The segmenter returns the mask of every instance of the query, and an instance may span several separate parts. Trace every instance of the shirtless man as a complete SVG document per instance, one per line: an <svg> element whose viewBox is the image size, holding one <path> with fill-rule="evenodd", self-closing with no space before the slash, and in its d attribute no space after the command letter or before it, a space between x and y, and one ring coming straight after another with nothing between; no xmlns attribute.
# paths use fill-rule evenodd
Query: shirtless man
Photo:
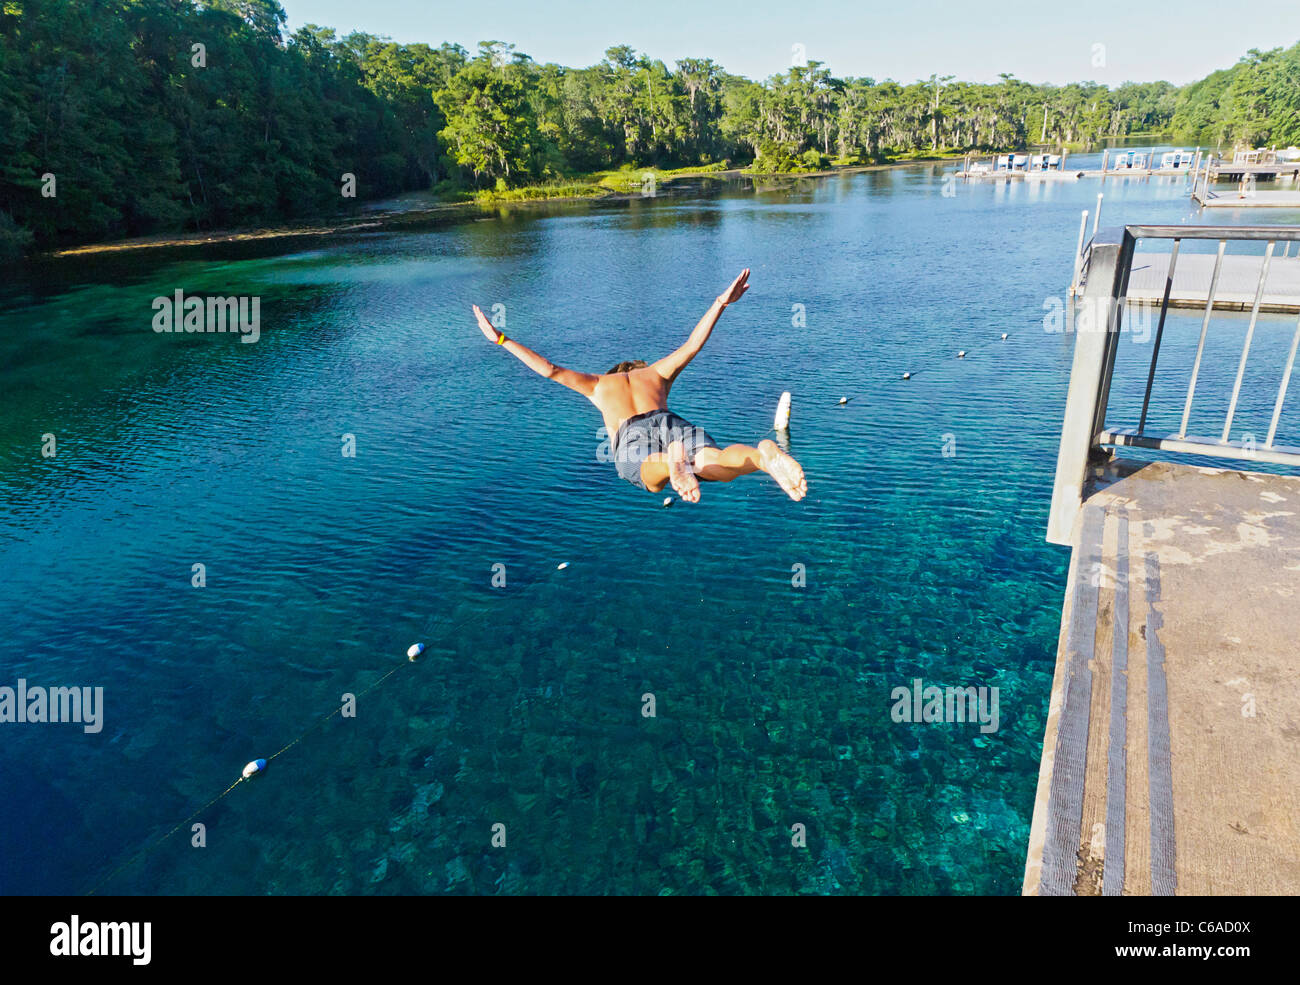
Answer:
<svg viewBox="0 0 1300 985"><path fill-rule="evenodd" d="M801 466L770 440L763 440L755 447L736 443L722 449L707 433L666 409L669 391L681 372L701 350L723 310L744 295L750 271L747 267L713 303L681 347L648 366L643 360L621 363L605 374L583 373L558 366L497 330L476 305L472 310L486 339L505 348L533 371L587 397L601 411L608 434L613 435L614 459L619 476L650 492L659 492L668 482L687 503L700 501L699 480L726 482L757 470L771 475L794 501L806 496L807 486Z"/></svg>

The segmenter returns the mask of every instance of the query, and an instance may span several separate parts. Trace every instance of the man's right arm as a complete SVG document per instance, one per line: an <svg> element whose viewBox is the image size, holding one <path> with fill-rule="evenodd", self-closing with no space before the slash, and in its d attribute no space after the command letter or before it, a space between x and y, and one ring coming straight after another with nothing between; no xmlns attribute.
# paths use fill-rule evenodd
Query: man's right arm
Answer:
<svg viewBox="0 0 1300 985"><path fill-rule="evenodd" d="M588 397L593 393L598 377L592 374L577 372L554 364L536 352L516 341L508 338L491 324L477 305L472 307L480 328L489 340L499 345L522 362L529 368L543 377L553 380Z"/></svg>

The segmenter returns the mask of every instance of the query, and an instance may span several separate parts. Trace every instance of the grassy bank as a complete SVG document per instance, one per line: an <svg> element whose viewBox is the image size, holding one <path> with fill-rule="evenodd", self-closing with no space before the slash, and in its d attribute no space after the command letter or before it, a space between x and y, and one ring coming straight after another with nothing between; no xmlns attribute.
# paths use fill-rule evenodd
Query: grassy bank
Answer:
<svg viewBox="0 0 1300 985"><path fill-rule="evenodd" d="M594 198L610 195L640 194L649 187L666 185L679 178L696 177L721 177L731 175L758 176L820 176L899 164L962 159L963 151L944 151L936 153L910 153L875 161L862 160L856 157L840 158L819 157L817 161L794 159L777 163L760 159L746 166L736 167L728 161L672 169L656 167L625 167L615 170L598 171L511 189L483 190L473 193L452 190L443 197L447 201L474 201L484 205L514 202L572 198Z"/></svg>
<svg viewBox="0 0 1300 985"><path fill-rule="evenodd" d="M616 193L625 194L642 191L648 184L666 184L676 178L694 176L712 175L716 176L733 170L727 160L711 164L673 169L666 169L655 167L633 168L596 172L590 176L603 188Z"/></svg>
<svg viewBox="0 0 1300 985"><path fill-rule="evenodd" d="M647 186L665 184L679 177L718 174L728 170L728 162L719 162L714 164L673 169L653 167L627 167L616 170L599 171L512 188L483 189L476 192L450 190L440 196L448 202L471 201L490 206L503 203L582 198L595 198L610 195L626 195L642 192Z"/></svg>
<svg viewBox="0 0 1300 985"><path fill-rule="evenodd" d="M472 200L482 205L492 205L501 203L557 199L596 197L609 193L607 188L585 181L560 180L510 189L496 190L481 190L475 193Z"/></svg>
<svg viewBox="0 0 1300 985"><path fill-rule="evenodd" d="M405 226L414 227L481 208L539 205L548 201L628 197L643 194L651 175L656 186L666 186L676 179L692 177L812 178L886 168L904 164L960 159L961 151L939 156L908 157L881 163L865 163L856 158L826 160L821 168L803 167L798 171L769 172L733 167L726 161L701 166L670 169L651 167L600 171L512 189L475 191L461 187L438 187L426 200L429 204L403 210L313 220L273 227L218 230L200 233L152 236L70 247L54 252L55 257L272 239L315 238Z"/></svg>

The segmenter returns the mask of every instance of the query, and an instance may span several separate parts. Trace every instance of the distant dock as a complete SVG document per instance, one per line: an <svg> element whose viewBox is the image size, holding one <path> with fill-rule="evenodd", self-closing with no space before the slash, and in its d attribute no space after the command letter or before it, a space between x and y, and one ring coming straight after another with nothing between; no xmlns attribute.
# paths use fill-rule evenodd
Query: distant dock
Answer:
<svg viewBox="0 0 1300 985"><path fill-rule="evenodd" d="M1261 180L1295 180L1300 177L1300 151L1293 147L1280 151L1276 147L1236 150L1231 161L1216 157L1211 158L1206 164L1210 181L1226 180L1241 181L1248 179Z"/></svg>
<svg viewBox="0 0 1300 985"><path fill-rule="evenodd" d="M1281 161L1265 164L1245 164L1213 160L1209 166L1212 180L1236 180L1246 175L1251 175L1268 180L1284 178L1295 178L1300 175L1300 161Z"/></svg>
<svg viewBox="0 0 1300 985"><path fill-rule="evenodd" d="M1300 209L1300 190L1258 190L1251 188L1220 192L1205 187L1193 191L1193 199L1204 208L1285 208Z"/></svg>
<svg viewBox="0 0 1300 985"><path fill-rule="evenodd" d="M1100 168L1071 168L1067 153L1055 154L1012 153L996 155L987 161L979 161L969 154L956 176L966 180L991 181L1074 181L1088 179L1106 180L1162 177L1189 178L1192 199L1205 208L1300 208L1300 190L1255 189L1256 181L1300 182L1300 160L1283 159L1276 150L1238 152L1230 162L1197 148L1193 151L1118 150L1112 158L1110 149L1104 151ZM1239 187L1232 190L1217 191L1213 185L1234 180Z"/></svg>
<svg viewBox="0 0 1300 985"><path fill-rule="evenodd" d="M1214 158L1208 159L1203 168L1193 174L1191 198L1203 208L1285 208L1300 209L1300 190L1294 186L1300 175L1300 160L1285 159L1275 149L1238 152L1230 162ZM1290 189L1257 189L1259 180L1291 183ZM1213 185L1225 180L1237 182L1236 189L1220 190ZM1286 157L1295 155L1294 148Z"/></svg>
<svg viewBox="0 0 1300 985"><path fill-rule="evenodd" d="M1142 169L1124 168L1103 171L1098 169L1067 169L1063 171L1026 171L1022 170L958 171L956 177L980 180L1072 180L1091 178L1104 178L1109 179L1120 178L1164 176L1169 177L1186 177L1191 173L1189 168L1170 168Z"/></svg>
<svg viewBox="0 0 1300 985"><path fill-rule="evenodd" d="M1194 151L1178 150L1160 153L1158 162L1156 150L1117 150L1112 158L1110 148L1104 151L1100 168L1070 168L1068 153L1011 153L995 155L987 162L977 160L975 155L967 155L957 176L965 179L980 180L1075 180L1088 178L1175 177L1194 175L1200 168L1202 157L1200 147Z"/></svg>

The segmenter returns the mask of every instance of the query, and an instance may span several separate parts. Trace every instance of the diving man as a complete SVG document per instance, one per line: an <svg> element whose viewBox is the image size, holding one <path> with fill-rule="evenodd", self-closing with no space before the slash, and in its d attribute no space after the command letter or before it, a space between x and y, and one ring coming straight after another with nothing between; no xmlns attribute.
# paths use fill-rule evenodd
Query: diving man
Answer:
<svg viewBox="0 0 1300 985"><path fill-rule="evenodd" d="M772 441L764 439L755 446L735 444L722 448L703 430L667 409L668 393L679 375L704 346L723 311L745 293L750 270L746 269L718 296L680 348L651 364L639 360L620 363L604 374L584 373L558 366L497 330L476 305L472 310L486 339L505 348L533 371L587 397L601 412L608 434L613 435L612 449L618 474L638 487L656 493L669 483L683 500L697 503L700 498L699 480L725 482L759 470L771 476L794 501L804 498L808 488L801 466Z"/></svg>

